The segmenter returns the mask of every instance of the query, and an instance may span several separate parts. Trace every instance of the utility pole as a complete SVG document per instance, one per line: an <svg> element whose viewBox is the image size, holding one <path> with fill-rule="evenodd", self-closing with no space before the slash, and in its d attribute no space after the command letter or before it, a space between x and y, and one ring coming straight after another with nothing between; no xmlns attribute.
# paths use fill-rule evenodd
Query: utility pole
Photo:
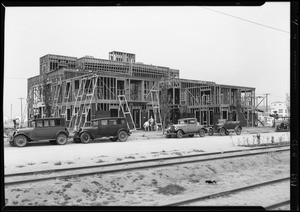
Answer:
<svg viewBox="0 0 300 212"><path fill-rule="evenodd" d="M22 124L23 115L22 110L22 99L25 99L23 98L19 98L21 101L21 117L19 129Z"/></svg>
<svg viewBox="0 0 300 212"><path fill-rule="evenodd" d="M267 94L262 94L266 96L266 112L268 112L268 95L270 95L270 93L265 93Z"/></svg>

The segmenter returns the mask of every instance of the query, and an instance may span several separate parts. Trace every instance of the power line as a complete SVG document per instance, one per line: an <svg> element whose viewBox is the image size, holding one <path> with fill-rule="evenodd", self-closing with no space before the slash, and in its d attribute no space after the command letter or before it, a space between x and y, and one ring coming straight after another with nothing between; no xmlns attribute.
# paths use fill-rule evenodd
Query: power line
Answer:
<svg viewBox="0 0 300 212"><path fill-rule="evenodd" d="M225 15L235 18L248 22L258 25L269 28L275 30L280 31L286 33L291 33L287 31L286 31L276 28L265 25L252 21L245 19L235 16L225 13L219 11L204 7L201 7L218 13Z"/></svg>

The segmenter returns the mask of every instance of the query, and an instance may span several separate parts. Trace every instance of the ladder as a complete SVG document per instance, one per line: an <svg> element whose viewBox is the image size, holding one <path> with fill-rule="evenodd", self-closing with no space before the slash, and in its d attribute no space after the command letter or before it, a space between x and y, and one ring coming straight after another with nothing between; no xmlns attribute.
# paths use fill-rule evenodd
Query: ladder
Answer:
<svg viewBox="0 0 300 212"><path fill-rule="evenodd" d="M74 127L74 130L77 126L78 115L79 113L80 107L85 90L84 90L87 79L85 78L81 78L80 81L79 88L76 96L75 101L73 108L72 115L69 124L69 128L70 128ZM78 110L75 109L78 108ZM74 126L73 124L74 121Z"/></svg>
<svg viewBox="0 0 300 212"><path fill-rule="evenodd" d="M53 100L52 110L53 110L52 116L54 117L58 117L59 116L58 111L58 102L60 91L62 84L60 83L56 83L58 84L54 85L55 88Z"/></svg>
<svg viewBox="0 0 300 212"><path fill-rule="evenodd" d="M160 110L159 97L159 91L157 90L150 90L151 94L151 101L153 109L155 123L156 125L156 127L160 127L161 130L162 128L162 122ZM154 103L157 102L157 104Z"/></svg>
<svg viewBox="0 0 300 212"><path fill-rule="evenodd" d="M131 121L133 126L133 129L131 129L132 130L136 131L136 127L131 113L127 102L126 97L125 95L118 95L119 105L119 110L121 107L121 109L123 113L125 118L127 119L129 117L125 115L129 115ZM126 108L129 110L125 111L122 103L125 102ZM131 128L130 127L128 122L127 120L127 125L129 129Z"/></svg>
<svg viewBox="0 0 300 212"><path fill-rule="evenodd" d="M92 93L88 92L86 93L86 97L84 101L82 112L80 117L79 126L82 121L83 115L84 117L83 127L85 127L86 124L88 120L87 120L89 112L90 112L92 100L94 99L95 92L97 85L98 77L97 75L93 75L90 79L89 77L90 82L88 88L86 89L90 89L92 86Z"/></svg>
<svg viewBox="0 0 300 212"><path fill-rule="evenodd" d="M67 111L67 107L69 102L69 99L71 91L71 82L70 82L66 82L64 91L62 105L65 101L66 103L64 112L63 110L61 115L66 118L67 118L67 113L66 115ZM65 96L67 88L68 83L69 83L70 87L69 85L69 89L67 93L67 96Z"/></svg>

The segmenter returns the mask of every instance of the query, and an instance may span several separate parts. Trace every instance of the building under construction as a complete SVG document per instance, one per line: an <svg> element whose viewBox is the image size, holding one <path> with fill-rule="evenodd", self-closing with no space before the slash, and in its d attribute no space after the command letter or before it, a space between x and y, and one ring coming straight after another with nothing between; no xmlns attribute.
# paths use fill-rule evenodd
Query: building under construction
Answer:
<svg viewBox="0 0 300 212"><path fill-rule="evenodd" d="M80 58L48 54L40 58L40 75L28 79L28 118L52 116L57 117L65 117L68 127L83 126L89 124L94 118L123 116L127 117L131 128L141 129L143 123L153 116L158 124L161 124L159 96L161 87L166 86L170 102L171 122L176 123L178 118L187 117L195 117L202 125L209 126L217 123L219 119L239 120L243 126L253 126L255 122L255 88L239 86L223 85L208 81L181 79L178 70L165 67L143 64L135 61L135 54L114 51L109 53L109 60L95 58L91 56L87 56Z"/></svg>

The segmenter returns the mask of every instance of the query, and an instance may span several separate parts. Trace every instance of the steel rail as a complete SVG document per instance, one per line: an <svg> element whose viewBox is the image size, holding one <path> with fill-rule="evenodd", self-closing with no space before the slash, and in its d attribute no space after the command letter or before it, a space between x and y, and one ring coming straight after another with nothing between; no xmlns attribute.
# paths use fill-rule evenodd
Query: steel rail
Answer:
<svg viewBox="0 0 300 212"><path fill-rule="evenodd" d="M271 153L276 152L288 151L290 149L282 149L278 150L268 151L252 153L248 153L241 155L235 155L225 156L213 158L209 158L193 160L183 161L172 162L168 163L156 164L139 166L120 168L115 168L106 170L88 171L90 172L80 173L75 173L63 175L50 176L46 177L30 179L21 180L9 181L4 183L5 185L6 186L20 184L24 184L33 182L44 181L48 180L69 178L86 176L90 175L99 174L104 174L120 172L136 170L140 169L155 168L166 166L170 166L175 165L190 163L202 162L216 160L232 158L250 156L261 154ZM177 158L180 159L182 158Z"/></svg>
<svg viewBox="0 0 300 212"><path fill-rule="evenodd" d="M165 207L170 206L176 206L190 203L204 200L214 198L220 197L226 195L232 194L237 192L241 192L247 190L260 187L265 186L272 184L279 183L290 179L290 177L284 177L286 178L275 179L277 180L267 181L262 183L254 184L249 186L241 187L234 189L216 193L208 195L197 197L192 198L175 202L169 203L170 204L160 205ZM270 205L272 206L267 206L270 207L277 207L277 205Z"/></svg>
<svg viewBox="0 0 300 212"><path fill-rule="evenodd" d="M284 201L271 205L264 207L264 209L269 210L270 210L283 206L290 204L290 200L285 200L287 201Z"/></svg>
<svg viewBox="0 0 300 212"><path fill-rule="evenodd" d="M255 150L270 149L276 148L287 147L291 145L282 145L278 146L272 146L268 147L268 146L253 148L250 149L234 150L227 151L213 152L199 154L195 154L171 157L163 157L152 159L148 159L131 161L112 163L97 165L84 166L74 167L65 168L53 169L48 169L36 171L24 172L15 173L7 174L3 175L6 177L20 176L31 175L55 172L67 171L84 169L99 168L110 166L125 165L138 163L151 162L159 161L164 160L172 160L188 158L195 157L209 156L214 155L225 154L242 152L255 151Z"/></svg>

